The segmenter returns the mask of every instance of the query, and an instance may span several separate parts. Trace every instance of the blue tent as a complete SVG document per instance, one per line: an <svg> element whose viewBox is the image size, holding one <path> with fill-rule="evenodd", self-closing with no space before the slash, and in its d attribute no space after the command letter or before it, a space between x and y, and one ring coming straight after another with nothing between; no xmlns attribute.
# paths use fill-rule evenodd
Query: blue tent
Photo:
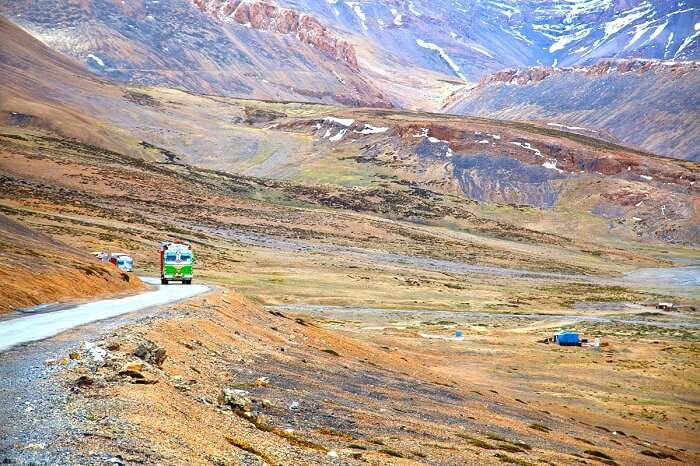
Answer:
<svg viewBox="0 0 700 466"><path fill-rule="evenodd" d="M579 335L577 332L569 331L561 331L555 335L555 340L559 345L564 346L579 346L581 343Z"/></svg>

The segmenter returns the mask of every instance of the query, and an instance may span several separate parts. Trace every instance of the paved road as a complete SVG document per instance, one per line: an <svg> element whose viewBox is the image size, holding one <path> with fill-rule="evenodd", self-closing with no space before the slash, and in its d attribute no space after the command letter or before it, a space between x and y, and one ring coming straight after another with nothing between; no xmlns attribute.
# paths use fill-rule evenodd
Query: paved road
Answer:
<svg viewBox="0 0 700 466"><path fill-rule="evenodd" d="M148 277L140 277L144 282L158 286L155 290L128 297L97 301L51 312L45 312L7 320L0 322L0 352L17 345L28 342L40 340L56 335L72 328L119 315L183 300L208 291L208 287L204 285L160 285L159 279Z"/></svg>

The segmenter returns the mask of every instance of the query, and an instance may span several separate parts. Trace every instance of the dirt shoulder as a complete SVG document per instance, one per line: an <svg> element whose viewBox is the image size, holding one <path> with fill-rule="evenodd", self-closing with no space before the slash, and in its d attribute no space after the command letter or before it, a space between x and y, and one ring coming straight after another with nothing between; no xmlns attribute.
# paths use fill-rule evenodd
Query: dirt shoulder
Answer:
<svg viewBox="0 0 700 466"><path fill-rule="evenodd" d="M662 460L640 453L645 450L691 463L698 460L697 452L664 445L655 437L614 433L539 403L519 399L511 389L484 389L492 373L503 376L496 368L477 365L480 375L440 364L432 348L388 345L388 338L356 339L351 333L322 328L308 319L266 310L227 290L184 304L171 306L167 312L111 330L100 339L47 364L58 369L54 376L71 395L60 409L68 426L54 446L45 445L47 455L53 447L69 451L73 461L111 461L117 464L159 463L166 464L496 464L505 463L522 464L663 464Z"/></svg>
<svg viewBox="0 0 700 466"><path fill-rule="evenodd" d="M0 268L0 315L16 309L37 305L97 296L105 297L144 290L145 286L135 275L122 272L110 264L100 263L87 253L73 248L42 233L32 230L0 213L0 243L2 247L1 255L3 264Z"/></svg>

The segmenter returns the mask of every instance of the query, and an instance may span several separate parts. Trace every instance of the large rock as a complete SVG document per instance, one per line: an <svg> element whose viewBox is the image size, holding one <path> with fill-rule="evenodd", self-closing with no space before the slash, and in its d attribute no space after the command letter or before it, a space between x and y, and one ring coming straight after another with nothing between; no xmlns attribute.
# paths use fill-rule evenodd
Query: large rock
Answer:
<svg viewBox="0 0 700 466"><path fill-rule="evenodd" d="M250 411L252 403L249 392L245 390L224 388L219 397L219 404L232 407L232 409L246 412Z"/></svg>
<svg viewBox="0 0 700 466"><path fill-rule="evenodd" d="M149 341L140 344L134 352L134 355L147 362L160 368L167 357L166 350Z"/></svg>

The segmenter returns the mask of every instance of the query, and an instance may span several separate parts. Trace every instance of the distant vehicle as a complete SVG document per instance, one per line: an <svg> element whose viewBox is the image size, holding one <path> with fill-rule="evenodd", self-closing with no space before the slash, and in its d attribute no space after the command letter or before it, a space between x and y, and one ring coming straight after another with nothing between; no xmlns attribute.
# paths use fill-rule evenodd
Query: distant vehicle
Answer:
<svg viewBox="0 0 700 466"><path fill-rule="evenodd" d="M182 284L192 284L194 256L191 244L185 242L175 241L165 241L160 244L160 259L161 281L162 285L167 285L171 281L181 281Z"/></svg>
<svg viewBox="0 0 700 466"><path fill-rule="evenodd" d="M109 258L109 262L115 265L121 270L125 272L133 272L133 258L125 253L112 253Z"/></svg>
<svg viewBox="0 0 700 466"><path fill-rule="evenodd" d="M107 262L109 258L109 254L105 252L99 251L91 253L100 261L103 262Z"/></svg>

